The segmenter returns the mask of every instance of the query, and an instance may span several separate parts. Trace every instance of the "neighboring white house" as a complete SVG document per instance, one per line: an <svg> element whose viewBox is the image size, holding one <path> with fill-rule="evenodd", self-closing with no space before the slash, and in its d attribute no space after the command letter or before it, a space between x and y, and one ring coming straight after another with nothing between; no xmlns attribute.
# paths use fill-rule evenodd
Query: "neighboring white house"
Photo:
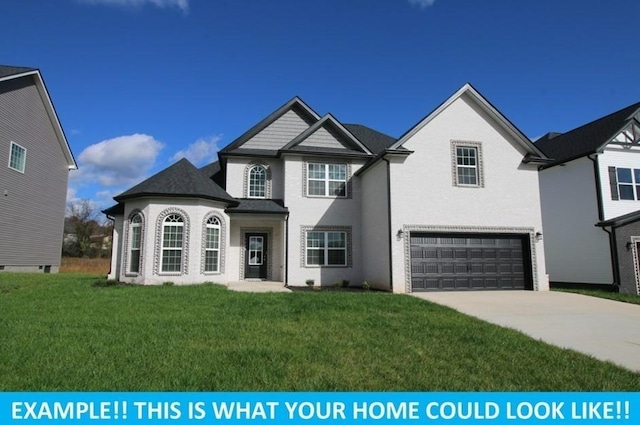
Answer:
<svg viewBox="0 0 640 425"><path fill-rule="evenodd" d="M536 146L546 154L552 162L543 167L540 176L547 264L551 281L555 283L574 284L594 284L617 285L621 292L640 294L639 262L640 222L640 103L637 103L565 133L549 133L536 142Z"/></svg>
<svg viewBox="0 0 640 425"><path fill-rule="evenodd" d="M40 72L39 69L0 65L0 271L57 272L60 266L69 171L77 168L72 154Z"/></svg>
<svg viewBox="0 0 640 425"><path fill-rule="evenodd" d="M346 279L356 286L367 280L373 288L402 292L430 290L549 289L544 258L538 177L538 165L545 155L468 83L397 140L364 126L343 124L330 114L320 116L296 96L219 152L219 160L199 170L184 159L116 197L117 204L104 212L115 221L110 278L140 284L220 282L260 279L298 286L313 278L316 285L329 285Z"/></svg>

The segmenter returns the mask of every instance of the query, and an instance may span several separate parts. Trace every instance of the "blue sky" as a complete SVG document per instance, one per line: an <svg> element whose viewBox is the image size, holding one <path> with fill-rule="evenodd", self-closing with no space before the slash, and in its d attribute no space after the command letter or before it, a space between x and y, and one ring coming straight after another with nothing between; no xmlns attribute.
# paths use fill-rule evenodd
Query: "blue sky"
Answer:
<svg viewBox="0 0 640 425"><path fill-rule="evenodd" d="M112 197L184 156L199 166L213 161L218 150L297 94L320 114L330 112L344 123L360 123L398 137L465 83L470 82L527 135L533 139L549 131L565 131L640 100L637 18L640 14L640 1L549 0L525 1L501 0L271 0L7 0L0 18L1 64L40 67L80 169L71 173L69 199L92 199L100 209L113 204Z"/></svg>

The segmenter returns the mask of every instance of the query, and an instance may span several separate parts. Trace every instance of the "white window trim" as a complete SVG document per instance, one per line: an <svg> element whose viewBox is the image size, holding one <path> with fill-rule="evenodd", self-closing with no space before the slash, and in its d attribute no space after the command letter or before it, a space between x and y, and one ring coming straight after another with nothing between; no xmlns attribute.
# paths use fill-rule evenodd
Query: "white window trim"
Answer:
<svg viewBox="0 0 640 425"><path fill-rule="evenodd" d="M223 220L217 215L211 214L206 217L204 222L203 243L202 272L204 274L210 275L221 274L223 245ZM218 229L218 248L216 249L207 247L207 234L209 229ZM207 270L207 266L206 261L208 252L218 252L216 268L214 270ZM217 225L208 223L211 219L215 219L219 222Z"/></svg>
<svg viewBox="0 0 640 425"><path fill-rule="evenodd" d="M252 161L246 165L244 170L243 185L243 194L249 199L271 199L272 195L272 175L271 168L269 164L263 161ZM250 174L253 169L258 166L262 167L265 171L265 195L261 197L255 197L250 196Z"/></svg>
<svg viewBox="0 0 640 425"><path fill-rule="evenodd" d="M483 188L485 184L484 179L483 164L482 143L478 142L468 141L451 140L451 156L452 178L453 187L470 188ZM476 167L475 165L476 172L477 184L464 184L458 183L458 176L457 151L458 148L474 148L476 151ZM471 166L460 166L466 168L475 168Z"/></svg>
<svg viewBox="0 0 640 425"><path fill-rule="evenodd" d="M301 226L301 266L304 268L352 268L352 226ZM325 264L321 265L315 264L307 264L307 236L309 232L321 232L325 233L325 245L326 243L326 233L340 232L345 234L345 241L346 245L345 250L345 264L337 265L331 265ZM325 262L328 261L328 253L329 247L325 246L323 249L325 250Z"/></svg>
<svg viewBox="0 0 640 425"><path fill-rule="evenodd" d="M10 143L10 147L8 163L8 167L13 170L21 173L24 174L26 169L26 163L27 149L24 147L12 141ZM13 167L11 164L12 155L14 147L14 146L24 151L24 160L22 164L22 170L18 168Z"/></svg>
<svg viewBox="0 0 640 425"><path fill-rule="evenodd" d="M640 197L638 195L637 190L637 186L640 186L640 181L636 181L635 170L640 170L640 168L626 167L616 167L616 176L618 196L618 201L629 201L631 202L640 201ZM632 183L624 182L620 182L618 171L622 169L630 170ZM621 195L623 193L620 189L621 186L631 186L634 198L632 199L623 199Z"/></svg>
<svg viewBox="0 0 640 425"><path fill-rule="evenodd" d="M350 182L351 170L350 163L342 162L331 162L311 160L304 161L304 174L303 178L304 184L304 196L311 198L326 198L343 199L350 198L351 192ZM329 165L337 165L345 167L345 180L329 179ZM313 179L310 177L309 168L312 164L325 166L325 179ZM309 190L310 186L309 183L311 180L316 181L324 181L324 195L309 194ZM334 195L329 193L329 182L344 182L345 188L345 195Z"/></svg>
<svg viewBox="0 0 640 425"><path fill-rule="evenodd" d="M265 199L267 194L267 169L261 164L256 164L249 168L248 173L248 184L247 197L251 199ZM262 169L263 175L263 195L259 196L253 195L251 193L252 189L251 180L252 173L258 169Z"/></svg>
<svg viewBox="0 0 640 425"><path fill-rule="evenodd" d="M126 252L127 261L125 267L125 274L128 276L139 276L142 272L144 236L144 226L145 220L143 215L138 209L130 215L127 236L127 254ZM131 254L134 249L132 247L133 240L132 233L133 227L140 228L140 246L136 249L140 252L138 264L138 272L131 271L132 260L132 256ZM141 218L139 223L134 223L133 220L137 217Z"/></svg>
<svg viewBox="0 0 640 425"><path fill-rule="evenodd" d="M183 210L179 208L169 208L160 213L157 219L156 228L156 236L154 263L154 275L171 276L189 275L188 263L189 257L190 229L190 222L188 214ZM183 242L182 247L181 272L166 272L162 271L162 260L164 236L164 222L167 216L172 214L177 214L181 216L183 220Z"/></svg>

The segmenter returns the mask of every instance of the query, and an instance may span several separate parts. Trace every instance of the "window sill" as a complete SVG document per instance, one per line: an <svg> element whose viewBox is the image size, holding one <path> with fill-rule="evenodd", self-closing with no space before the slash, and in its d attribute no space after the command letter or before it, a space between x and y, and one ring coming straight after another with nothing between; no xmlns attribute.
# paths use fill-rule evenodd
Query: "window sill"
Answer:
<svg viewBox="0 0 640 425"><path fill-rule="evenodd" d="M320 269L327 268L352 268L348 265L305 265L304 268Z"/></svg>

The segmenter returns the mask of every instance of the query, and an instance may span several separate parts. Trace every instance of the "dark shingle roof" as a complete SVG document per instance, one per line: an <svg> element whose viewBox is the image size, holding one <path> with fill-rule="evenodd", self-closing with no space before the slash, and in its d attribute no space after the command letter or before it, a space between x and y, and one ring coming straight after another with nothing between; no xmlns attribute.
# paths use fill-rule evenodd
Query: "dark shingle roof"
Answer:
<svg viewBox="0 0 640 425"><path fill-rule="evenodd" d="M237 201L224 190L210 179L206 174L199 170L186 159L183 159L119 195L114 198L118 202L127 199L144 196L161 196L192 197L210 199L221 201L230 204L236 205Z"/></svg>
<svg viewBox="0 0 640 425"><path fill-rule="evenodd" d="M537 140L535 145L546 154L545 155L554 160L554 164L564 162L596 152L600 147L606 143L620 131L627 122L630 117L640 108L640 103L636 103L625 108L577 128L562 134L554 133L550 133Z"/></svg>
<svg viewBox="0 0 640 425"><path fill-rule="evenodd" d="M397 139L362 125L356 124L344 124L344 127L350 132L374 154L378 154L386 149L396 142Z"/></svg>
<svg viewBox="0 0 640 425"><path fill-rule="evenodd" d="M228 207L225 211L229 213L256 213L279 214L284 214L288 213L288 209L284 205L282 200L262 199L239 199L239 204L236 206Z"/></svg>
<svg viewBox="0 0 640 425"><path fill-rule="evenodd" d="M610 227L610 226L615 228L623 226L640 220L640 210L637 210L620 216L603 221L599 222L596 226L605 227Z"/></svg>
<svg viewBox="0 0 640 425"><path fill-rule="evenodd" d="M122 203L118 203L102 211L103 214L110 216L120 215L124 214L124 204Z"/></svg>
<svg viewBox="0 0 640 425"><path fill-rule="evenodd" d="M0 65L0 78L12 75L19 74L31 71L36 71L37 69L35 68L14 66Z"/></svg>

